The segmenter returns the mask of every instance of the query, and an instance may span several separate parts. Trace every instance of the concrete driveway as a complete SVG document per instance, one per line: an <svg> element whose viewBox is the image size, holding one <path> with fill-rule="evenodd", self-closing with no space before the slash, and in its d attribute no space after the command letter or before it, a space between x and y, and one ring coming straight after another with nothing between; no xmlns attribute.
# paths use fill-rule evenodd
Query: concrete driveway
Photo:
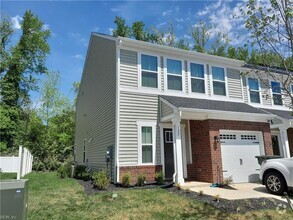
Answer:
<svg viewBox="0 0 293 220"><path fill-rule="evenodd" d="M204 194L213 196L216 195L220 195L220 198L231 200L243 199L254 198L273 198L284 201L288 201L283 196L279 196L268 193L268 192L265 187L259 183L243 183L233 184L225 188L212 188L210 183L196 182L187 182L183 184L180 186L184 189L190 189L190 190L198 193L202 190ZM293 197L291 194L290 199L293 204Z"/></svg>

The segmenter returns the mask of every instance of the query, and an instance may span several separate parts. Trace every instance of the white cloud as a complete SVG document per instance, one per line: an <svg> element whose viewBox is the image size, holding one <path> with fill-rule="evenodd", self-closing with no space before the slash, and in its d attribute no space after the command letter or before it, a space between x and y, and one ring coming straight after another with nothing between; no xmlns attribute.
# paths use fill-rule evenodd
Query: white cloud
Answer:
<svg viewBox="0 0 293 220"><path fill-rule="evenodd" d="M113 12L119 12L121 10L118 8L111 8L110 10Z"/></svg>
<svg viewBox="0 0 293 220"><path fill-rule="evenodd" d="M50 25L48 24L43 24L42 29L43 30L49 30L50 29Z"/></svg>
<svg viewBox="0 0 293 220"><path fill-rule="evenodd" d="M182 18L176 18L174 19L178 22L184 22L184 19Z"/></svg>
<svg viewBox="0 0 293 220"><path fill-rule="evenodd" d="M113 34L113 30L115 29L112 28L108 28L108 31L111 36Z"/></svg>
<svg viewBox="0 0 293 220"><path fill-rule="evenodd" d="M167 22L163 22L161 23L160 23L155 27L159 28L167 24Z"/></svg>
<svg viewBox="0 0 293 220"><path fill-rule="evenodd" d="M20 24L23 19L23 18L18 15L16 15L16 16L11 18L12 25L13 29L17 29L15 30L20 29L21 29L21 25Z"/></svg>
<svg viewBox="0 0 293 220"><path fill-rule="evenodd" d="M84 59L83 55L79 54L77 54L71 57L78 59L83 60L84 60Z"/></svg>
<svg viewBox="0 0 293 220"><path fill-rule="evenodd" d="M95 29L94 27L92 31L95 32L97 32L101 29L99 27L95 27Z"/></svg>
<svg viewBox="0 0 293 220"><path fill-rule="evenodd" d="M69 32L68 35L72 38L76 40L76 41L80 43L85 47L89 46L88 45L88 42L85 38L80 35L82 34L71 32Z"/></svg>
<svg viewBox="0 0 293 220"><path fill-rule="evenodd" d="M162 16L166 16L171 14L172 10L170 8L169 10L163 11Z"/></svg>

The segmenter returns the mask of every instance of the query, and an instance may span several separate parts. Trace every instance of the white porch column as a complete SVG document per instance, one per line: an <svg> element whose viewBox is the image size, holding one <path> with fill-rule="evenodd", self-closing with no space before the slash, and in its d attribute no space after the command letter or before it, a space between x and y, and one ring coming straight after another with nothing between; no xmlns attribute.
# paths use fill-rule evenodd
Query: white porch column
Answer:
<svg viewBox="0 0 293 220"><path fill-rule="evenodd" d="M173 143L174 153L174 169L175 173L173 176L173 181L176 183L180 184L184 183L183 172L182 146L181 135L181 128L180 123L181 119L179 115L177 116L176 116L172 119L173 125L173 135L174 139Z"/></svg>
<svg viewBox="0 0 293 220"><path fill-rule="evenodd" d="M279 128L281 136L282 148L283 148L284 156L285 158L289 158L290 156L289 144L288 140L287 131L288 127L286 126L280 126Z"/></svg>

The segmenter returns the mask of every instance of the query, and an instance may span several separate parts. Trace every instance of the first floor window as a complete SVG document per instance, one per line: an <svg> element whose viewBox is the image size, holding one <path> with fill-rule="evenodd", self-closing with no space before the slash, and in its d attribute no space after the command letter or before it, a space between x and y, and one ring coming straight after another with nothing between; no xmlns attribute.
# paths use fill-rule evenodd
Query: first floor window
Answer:
<svg viewBox="0 0 293 220"><path fill-rule="evenodd" d="M212 71L213 89L213 94L215 95L219 95L226 96L225 73L225 72L224 68L218 67L216 67L212 66Z"/></svg>
<svg viewBox="0 0 293 220"><path fill-rule="evenodd" d="M274 106L275 105L283 105L282 98L281 90L281 86L279 82L273 82L272 80L271 84L273 99Z"/></svg>
<svg viewBox="0 0 293 220"><path fill-rule="evenodd" d="M142 122L137 122L138 128L138 163L141 164L154 164L154 152L155 146L156 126L156 122L150 121L144 121Z"/></svg>
<svg viewBox="0 0 293 220"><path fill-rule="evenodd" d="M150 163L154 162L152 160L153 155L152 157L153 152L152 151L153 147L152 138L152 127L143 126L141 127L142 141L142 163Z"/></svg>
<svg viewBox="0 0 293 220"><path fill-rule="evenodd" d="M87 162L86 161L86 139L84 139L83 142L83 163Z"/></svg>
<svg viewBox="0 0 293 220"><path fill-rule="evenodd" d="M259 84L258 79L248 78L248 82L250 97L250 102L255 103L260 103L260 97Z"/></svg>

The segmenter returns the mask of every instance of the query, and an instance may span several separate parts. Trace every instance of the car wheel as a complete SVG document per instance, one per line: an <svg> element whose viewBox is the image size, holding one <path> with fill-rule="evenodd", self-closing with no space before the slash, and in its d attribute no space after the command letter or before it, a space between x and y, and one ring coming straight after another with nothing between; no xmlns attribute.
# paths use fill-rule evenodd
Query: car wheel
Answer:
<svg viewBox="0 0 293 220"><path fill-rule="evenodd" d="M267 190L271 193L277 195L282 195L286 189L286 182L284 178L280 173L276 172L269 172L265 177L265 185Z"/></svg>

